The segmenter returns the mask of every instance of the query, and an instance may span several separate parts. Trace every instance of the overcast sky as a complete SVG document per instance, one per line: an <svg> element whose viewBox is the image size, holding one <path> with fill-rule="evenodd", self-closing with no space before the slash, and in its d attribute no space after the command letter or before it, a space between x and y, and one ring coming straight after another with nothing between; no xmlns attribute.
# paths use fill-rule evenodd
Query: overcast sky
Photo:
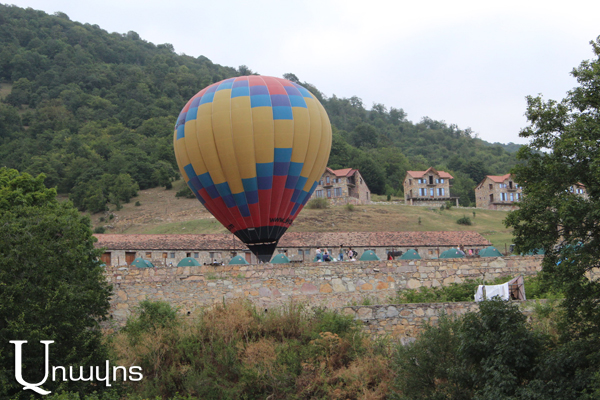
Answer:
<svg viewBox="0 0 600 400"><path fill-rule="evenodd" d="M525 143L517 134L527 123L524 115L527 95L543 94L546 99L560 99L577 84L569 72L583 60L594 58L589 41L600 35L600 0L545 1L457 1L303 0L297 1L253 0L169 0L0 0L5 3L42 10L48 13L65 12L73 21L95 24L110 32L136 31L143 39L156 44L172 43L176 52L196 57L202 55L221 65L235 67L245 65L262 75L281 76L285 73L294 73L299 79L313 84L327 96L350 97L358 95L369 110L374 102L405 110L410 121L417 122L425 116L464 128L469 127L486 141Z"/></svg>

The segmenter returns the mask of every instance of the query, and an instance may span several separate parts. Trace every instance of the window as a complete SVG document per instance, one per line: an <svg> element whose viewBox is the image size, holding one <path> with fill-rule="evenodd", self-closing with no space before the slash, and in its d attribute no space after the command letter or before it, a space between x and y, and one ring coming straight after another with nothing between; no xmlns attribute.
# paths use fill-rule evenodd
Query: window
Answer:
<svg viewBox="0 0 600 400"><path fill-rule="evenodd" d="M322 178L319 182L319 185L323 186L323 181Z"/></svg>
<svg viewBox="0 0 600 400"><path fill-rule="evenodd" d="M433 197L434 195L434 188L430 188L430 197Z"/></svg>
<svg viewBox="0 0 600 400"><path fill-rule="evenodd" d="M508 186L506 184L502 183L500 183L499 186L501 188L505 188Z"/></svg>
<svg viewBox="0 0 600 400"><path fill-rule="evenodd" d="M436 183L441 184L439 183L443 184L444 183L444 179L438 178L437 180L436 178Z"/></svg>
<svg viewBox="0 0 600 400"><path fill-rule="evenodd" d="M520 201L521 199L521 194L519 193L517 193L516 196L517 201Z"/></svg>
<svg viewBox="0 0 600 400"><path fill-rule="evenodd" d="M151 258L152 256L152 252L146 252L145 254L146 258Z"/></svg>
<svg viewBox="0 0 600 400"><path fill-rule="evenodd" d="M501 201L506 201L507 199L506 193L501 193Z"/></svg>
<svg viewBox="0 0 600 400"><path fill-rule="evenodd" d="M315 195L318 198L322 198L323 196L323 190L316 190Z"/></svg>
<svg viewBox="0 0 600 400"><path fill-rule="evenodd" d="M326 178L326 183L330 184L328 183L330 183L330 178L328 175Z"/></svg>
<svg viewBox="0 0 600 400"><path fill-rule="evenodd" d="M437 189L438 195L439 196L444 196L444 188L439 188Z"/></svg>
<svg viewBox="0 0 600 400"><path fill-rule="evenodd" d="M342 197L342 189L340 188L334 188L334 197Z"/></svg>
<svg viewBox="0 0 600 400"><path fill-rule="evenodd" d="M187 252L186 255L186 257L191 257L191 253L189 252Z"/></svg>
<svg viewBox="0 0 600 400"><path fill-rule="evenodd" d="M221 258L221 252L209 252L210 258L214 260L214 259Z"/></svg>
<svg viewBox="0 0 600 400"><path fill-rule="evenodd" d="M510 201L513 202L514 202L514 193L511 192L510 195Z"/></svg>
<svg viewBox="0 0 600 400"><path fill-rule="evenodd" d="M489 184L489 189L492 190L493 188L493 184Z"/></svg>
<svg viewBox="0 0 600 400"><path fill-rule="evenodd" d="M199 258L199 252L194 252L194 258Z"/></svg>
<svg viewBox="0 0 600 400"><path fill-rule="evenodd" d="M331 198L331 189L327 189L327 197L330 198Z"/></svg>
<svg viewBox="0 0 600 400"><path fill-rule="evenodd" d="M166 259L167 257L167 253L165 252L162 253L162 258Z"/></svg>
<svg viewBox="0 0 600 400"><path fill-rule="evenodd" d="M426 196L426 189L424 188L419 188L419 196Z"/></svg>
<svg viewBox="0 0 600 400"><path fill-rule="evenodd" d="M409 185L412 185L412 179L407 180L409 181Z"/></svg>
<svg viewBox="0 0 600 400"><path fill-rule="evenodd" d="M175 258L175 252L170 252L169 254L169 258Z"/></svg>

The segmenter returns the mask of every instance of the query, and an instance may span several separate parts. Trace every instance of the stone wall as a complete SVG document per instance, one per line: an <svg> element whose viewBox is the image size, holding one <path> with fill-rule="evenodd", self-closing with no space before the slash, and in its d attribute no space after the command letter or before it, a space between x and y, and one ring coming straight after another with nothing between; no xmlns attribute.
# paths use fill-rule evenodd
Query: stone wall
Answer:
<svg viewBox="0 0 600 400"><path fill-rule="evenodd" d="M241 297L249 299L259 307L268 309L293 301L305 302L310 305L337 308L361 304L367 299L373 304L390 304L399 289L439 286L462 282L466 278L491 280L500 276L529 275L536 274L540 267L542 256L477 258L463 259L417 260L329 263L235 265L184 267L163 267L139 269L135 267L106 267L107 279L113 284L115 293L111 301L111 314L118 323L122 323L137 304L144 299L167 301L180 308L183 313L192 312L197 308L221 302L227 299Z"/></svg>
<svg viewBox="0 0 600 400"><path fill-rule="evenodd" d="M364 323L364 329L374 337L390 336L398 339L405 343L414 340L427 324L435 325L442 313L452 317L479 310L478 303L472 302L456 302L452 303L421 303L393 305L349 306L341 308L342 313L351 315L360 320ZM518 301L520 308L526 315L532 312L534 301Z"/></svg>

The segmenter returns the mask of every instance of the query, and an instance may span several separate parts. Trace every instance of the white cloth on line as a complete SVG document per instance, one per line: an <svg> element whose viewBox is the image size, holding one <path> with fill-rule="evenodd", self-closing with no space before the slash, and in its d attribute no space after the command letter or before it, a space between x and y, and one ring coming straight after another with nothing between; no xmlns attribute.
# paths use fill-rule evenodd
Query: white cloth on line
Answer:
<svg viewBox="0 0 600 400"><path fill-rule="evenodd" d="M497 296L504 300L509 300L510 296L509 283L507 282L500 285L479 285L477 291L475 295L475 301L478 302L482 301L485 299L489 300Z"/></svg>

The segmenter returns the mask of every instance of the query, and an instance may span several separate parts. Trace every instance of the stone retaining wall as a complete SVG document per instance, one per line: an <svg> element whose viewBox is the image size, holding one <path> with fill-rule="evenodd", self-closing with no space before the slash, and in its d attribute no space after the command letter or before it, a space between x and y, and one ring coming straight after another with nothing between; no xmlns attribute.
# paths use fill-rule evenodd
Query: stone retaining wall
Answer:
<svg viewBox="0 0 600 400"><path fill-rule="evenodd" d="M541 256L523 257L475 258L467 259L412 260L328 263L277 264L177 267L164 267L141 269L134 267L107 267L106 276L113 285L115 294L111 301L111 314L117 323L123 323L135 306L143 299L167 301L180 308L183 313L192 312L196 309L232 298L243 297L249 299L259 307L268 309L293 301L305 302L313 306L324 306L330 308L340 308L355 304L362 304L367 297L371 303L382 304L392 303L397 291L401 289L438 286L459 283L468 278L491 280L497 276L534 275L540 270Z"/></svg>
<svg viewBox="0 0 600 400"><path fill-rule="evenodd" d="M363 306L348 306L341 309L342 313L351 315L360 320L364 323L364 329L374 337L390 336L400 340L404 344L415 339L422 330L425 325L430 324L435 325L442 313L451 316L456 316L479 310L478 303L472 302L447 302L445 303L424 303ZM527 315L532 313L534 301L517 301L522 311Z"/></svg>

